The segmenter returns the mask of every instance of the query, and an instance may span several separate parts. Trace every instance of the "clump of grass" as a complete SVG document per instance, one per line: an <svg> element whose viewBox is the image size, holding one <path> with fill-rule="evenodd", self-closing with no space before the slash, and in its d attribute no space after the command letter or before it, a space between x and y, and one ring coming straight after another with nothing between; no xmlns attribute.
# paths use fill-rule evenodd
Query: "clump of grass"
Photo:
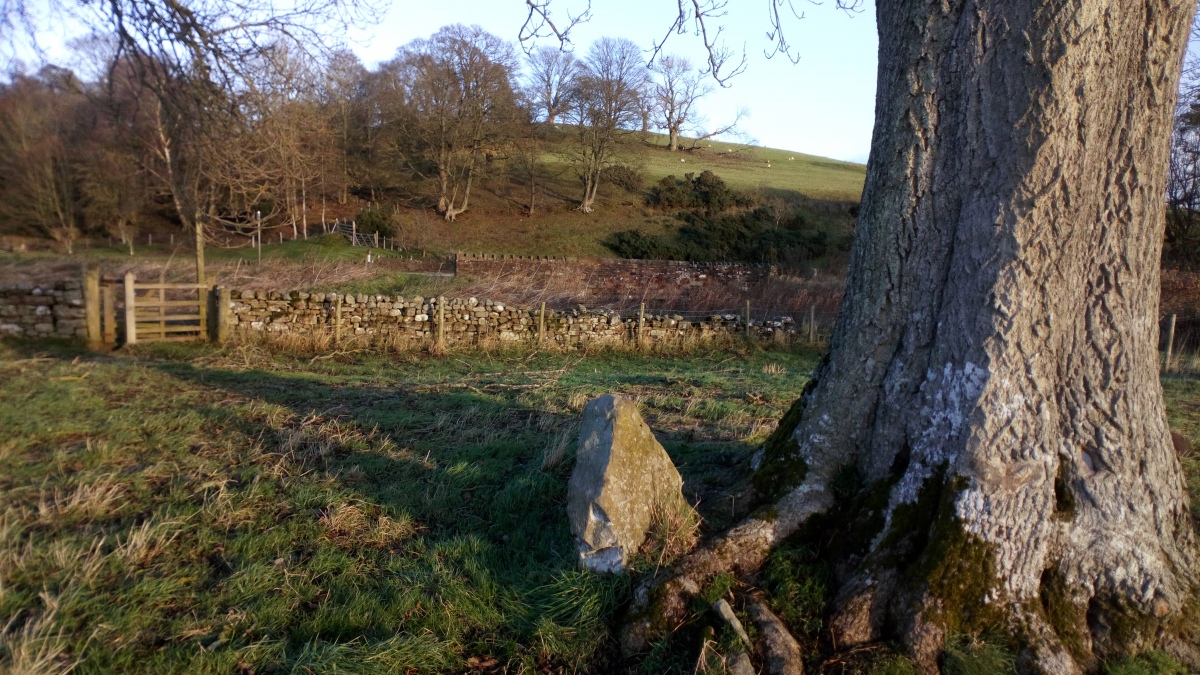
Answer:
<svg viewBox="0 0 1200 675"><path fill-rule="evenodd" d="M737 576L729 572L721 572L711 578L708 583L702 590L697 599L702 603L701 607L697 608L697 611L706 611L720 599L728 595L731 591L738 583Z"/></svg>
<svg viewBox="0 0 1200 675"><path fill-rule="evenodd" d="M651 521L646 538L638 552L638 560L631 562L632 569L656 571L671 564L694 548L699 539L701 520L696 511L685 500L681 498L664 503L656 503L651 508Z"/></svg>
<svg viewBox="0 0 1200 675"><path fill-rule="evenodd" d="M867 667L866 675L919 675L921 671L913 660L901 654L890 653L878 658Z"/></svg>
<svg viewBox="0 0 1200 675"><path fill-rule="evenodd" d="M56 488L51 493L43 492L37 508L40 519L44 522L65 518L73 519L94 520L104 518L119 508L121 499L126 490L125 486L117 482L114 475L108 474L98 477L95 481L78 483L72 490L68 491Z"/></svg>
<svg viewBox="0 0 1200 675"><path fill-rule="evenodd" d="M609 639L608 622L617 608L626 601L631 590L632 578L628 575L601 575L579 570L569 570L556 573L548 583L533 590L528 599L537 610L535 628L540 653L544 658L557 659L574 669L586 668Z"/></svg>
<svg viewBox="0 0 1200 675"><path fill-rule="evenodd" d="M787 373L787 369L781 365L775 362L770 362L763 365L761 373L772 376L780 376Z"/></svg>
<svg viewBox="0 0 1200 675"><path fill-rule="evenodd" d="M11 675L66 675L75 669L80 660L71 658L68 650L69 640L63 628L58 625L57 616L59 605L58 600L44 591L38 595L44 607L39 611L22 616L13 616L0 630L0 664L5 672Z"/></svg>
<svg viewBox="0 0 1200 675"><path fill-rule="evenodd" d="M386 549L392 549L413 535L417 529L410 517L403 516L396 520L386 515L374 515L358 504L343 503L325 510L319 517L319 523L325 528L328 538L342 548L371 547Z"/></svg>
<svg viewBox="0 0 1200 675"><path fill-rule="evenodd" d="M140 527L134 527L124 539L119 539L113 551L128 567L139 568L152 564L157 557L164 552L167 547L179 537L178 523L172 522L155 523L147 519Z"/></svg>
<svg viewBox="0 0 1200 675"><path fill-rule="evenodd" d="M1003 675L1016 673L1016 656L1011 649L998 638L992 636L970 635L959 634L948 637L942 656L942 672L946 675Z"/></svg>
<svg viewBox="0 0 1200 675"><path fill-rule="evenodd" d="M541 461L542 470L552 471L562 463L574 441L578 430L576 426L572 425L560 429L543 451Z"/></svg>
<svg viewBox="0 0 1200 675"><path fill-rule="evenodd" d="M819 562L815 553L810 547L803 545L785 545L776 548L768 557L764 570L764 582L769 595L771 606L798 638L816 639L824 624L823 617L832 592L832 576L829 568Z"/></svg>
<svg viewBox="0 0 1200 675"><path fill-rule="evenodd" d="M1104 674L1109 675L1188 675L1191 671L1175 659L1160 651L1152 651L1133 657L1104 664Z"/></svg>
<svg viewBox="0 0 1200 675"><path fill-rule="evenodd" d="M568 397L566 403L569 409L577 412L581 412L588 402L591 400L592 396L585 392L573 392Z"/></svg>

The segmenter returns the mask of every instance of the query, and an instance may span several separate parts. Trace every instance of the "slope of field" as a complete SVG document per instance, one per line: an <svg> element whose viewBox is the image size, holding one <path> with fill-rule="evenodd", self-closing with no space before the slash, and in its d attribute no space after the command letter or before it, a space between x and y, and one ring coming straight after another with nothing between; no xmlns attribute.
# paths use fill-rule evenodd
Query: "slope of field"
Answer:
<svg viewBox="0 0 1200 675"><path fill-rule="evenodd" d="M636 228L651 234L669 233L680 225L670 214L645 206L645 191L664 177L712 170L736 190L752 194L761 205L769 203L802 213L811 224L841 233L850 231L853 219L847 211L859 200L865 176L865 166L783 150L734 143L704 142L693 148L672 152L665 148L665 137L656 134L627 136L617 149L616 161L639 170L645 179L642 191L629 191L612 184L602 184L594 213L586 214L576 210L582 186L569 160L570 130L560 128L542 156L543 186L532 216L527 214L528 188L519 174L509 174L495 168L485 175L472 199L472 209L453 223L428 223L429 214L403 211L404 230L423 229L431 247L444 251L488 252L497 254L610 257L614 253L600 243L612 233Z"/></svg>

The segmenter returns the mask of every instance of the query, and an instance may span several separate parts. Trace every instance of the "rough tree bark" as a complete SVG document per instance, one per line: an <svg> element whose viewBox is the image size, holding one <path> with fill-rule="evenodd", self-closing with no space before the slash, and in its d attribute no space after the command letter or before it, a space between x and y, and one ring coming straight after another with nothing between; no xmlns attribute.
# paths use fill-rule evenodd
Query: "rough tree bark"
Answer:
<svg viewBox="0 0 1200 675"><path fill-rule="evenodd" d="M878 1L879 73L874 138L844 299L828 359L759 458L756 485L773 504L682 561L671 573L639 588L622 644L637 651L687 605L682 598L719 570L753 573L773 546L803 527L831 527L858 544L842 546L844 576L830 628L839 647L889 637L903 642L924 669L933 673L946 635L989 628L1008 631L1022 646L1025 669L1053 673L1093 671L1101 660L1159 646L1200 668L1197 546L1182 473L1169 436L1157 366L1159 272L1168 148L1177 82L1196 0Z"/></svg>

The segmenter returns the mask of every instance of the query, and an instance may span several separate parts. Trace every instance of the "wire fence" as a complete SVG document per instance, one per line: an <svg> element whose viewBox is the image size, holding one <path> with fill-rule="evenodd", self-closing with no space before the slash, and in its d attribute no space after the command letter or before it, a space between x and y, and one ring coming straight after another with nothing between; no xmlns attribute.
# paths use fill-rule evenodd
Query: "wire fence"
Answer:
<svg viewBox="0 0 1200 675"><path fill-rule="evenodd" d="M341 221L335 221L330 232L344 235L352 246L366 247L392 251L399 251L404 249L399 246L394 238L380 235L378 231L371 233L358 232L355 220L348 223Z"/></svg>

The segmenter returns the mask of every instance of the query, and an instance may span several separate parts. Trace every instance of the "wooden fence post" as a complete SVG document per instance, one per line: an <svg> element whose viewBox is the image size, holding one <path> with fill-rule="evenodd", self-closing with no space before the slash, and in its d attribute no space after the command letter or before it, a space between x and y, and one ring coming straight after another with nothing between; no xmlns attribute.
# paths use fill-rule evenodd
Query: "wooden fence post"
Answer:
<svg viewBox="0 0 1200 675"><path fill-rule="evenodd" d="M124 281L125 305L125 345L137 344L137 330L135 276L134 272L130 271L125 274Z"/></svg>
<svg viewBox="0 0 1200 675"><path fill-rule="evenodd" d="M636 343L639 348L643 345L643 333L645 310L645 303L640 304L638 319Z"/></svg>
<svg viewBox="0 0 1200 675"><path fill-rule="evenodd" d="M437 338L437 346L439 350L444 350L445 346L445 333L444 329L445 319L445 297L440 295L438 299Z"/></svg>
<svg viewBox="0 0 1200 675"><path fill-rule="evenodd" d="M100 272L98 264L93 263L86 266L84 289L86 334L88 348L94 350L99 349L102 344L102 331L100 287Z"/></svg>
<svg viewBox="0 0 1200 675"><path fill-rule="evenodd" d="M1173 343L1175 334L1177 315L1172 313L1169 322L1166 357L1164 372L1171 372L1172 366Z"/></svg>
<svg viewBox="0 0 1200 675"><path fill-rule="evenodd" d="M102 326L103 342L107 345L115 345L116 341L116 322L115 303L113 285L108 284L101 287Z"/></svg>
<svg viewBox="0 0 1200 675"><path fill-rule="evenodd" d="M228 341L230 326L230 318L231 290L222 286L218 286L213 289L212 294L214 304L213 311L213 329L211 333L212 339L218 344L223 344Z"/></svg>
<svg viewBox="0 0 1200 675"><path fill-rule="evenodd" d="M335 344L340 343L341 337L342 311L342 294L338 293L335 295L336 299L335 303L334 336Z"/></svg>
<svg viewBox="0 0 1200 675"><path fill-rule="evenodd" d="M544 343L545 339L545 322L546 304L543 300L540 305L538 332L539 343Z"/></svg>
<svg viewBox="0 0 1200 675"><path fill-rule="evenodd" d="M751 318L750 301L746 299L745 304L745 329L746 337L749 338L751 334Z"/></svg>
<svg viewBox="0 0 1200 675"><path fill-rule="evenodd" d="M374 234L374 244L375 248L379 248L379 234L378 229Z"/></svg>

